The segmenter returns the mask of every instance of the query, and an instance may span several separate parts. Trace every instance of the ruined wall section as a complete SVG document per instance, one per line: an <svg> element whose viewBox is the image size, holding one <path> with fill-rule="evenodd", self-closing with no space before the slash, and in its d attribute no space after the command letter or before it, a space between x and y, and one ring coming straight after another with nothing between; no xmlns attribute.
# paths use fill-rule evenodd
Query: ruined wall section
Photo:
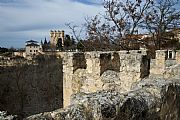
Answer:
<svg viewBox="0 0 180 120"><path fill-rule="evenodd" d="M94 92L101 89L102 83L99 79L100 73L100 62L99 55L101 54L93 52L90 52L88 53L83 54L85 55L87 68L85 69L80 68L75 71L73 75L72 82L73 90L73 94L76 93L83 92L87 93ZM75 55L74 57L76 57Z"/></svg>
<svg viewBox="0 0 180 120"><path fill-rule="evenodd" d="M112 70L118 72L120 72L120 58L118 53L114 52L115 53L104 53L100 54L100 69L101 67L100 71L100 75L104 74L102 73L108 70Z"/></svg>
<svg viewBox="0 0 180 120"><path fill-rule="evenodd" d="M68 105L69 105L70 100L70 96L74 93L72 91L72 87L71 82L72 84L73 70L74 70L73 67L73 53L69 52L70 53L64 53L63 64L63 105L64 107Z"/></svg>
<svg viewBox="0 0 180 120"><path fill-rule="evenodd" d="M83 53L77 53L73 54L73 73L78 69L86 69L87 67L85 56Z"/></svg>
<svg viewBox="0 0 180 120"><path fill-rule="evenodd" d="M85 53L67 52L62 56L64 56L63 61L63 91L64 107L70 105L70 99L72 94L75 94L81 92L87 92L85 93L98 91L96 90L100 88L97 86L101 86L101 83L97 83L100 81L96 80L99 78L100 74L100 66L99 53L97 52L88 52L84 54Z"/></svg>
<svg viewBox="0 0 180 120"><path fill-rule="evenodd" d="M133 84L134 83L140 80L141 80L142 73L143 75L144 73L140 70L144 68L140 68L143 67L149 68L147 67L141 64L143 64L143 56L147 56L144 54L138 52L140 51L130 51L127 55L127 52L125 51L121 51L119 52L120 58L120 72L119 74L121 82L121 87L122 91L126 91L130 90L130 89ZM148 59L144 59L144 61L148 61Z"/></svg>
<svg viewBox="0 0 180 120"><path fill-rule="evenodd" d="M167 50L157 50L156 53L156 58L151 60L150 69L150 77L168 78L180 78L180 69L179 71L180 65L180 51L178 50L172 52L175 52L175 59L168 59L168 57Z"/></svg>
<svg viewBox="0 0 180 120"><path fill-rule="evenodd" d="M167 53L166 52L168 51L164 50L158 50L157 49L156 54L155 60L152 60L150 67L151 66L150 72L152 76L155 75L162 75L165 71L165 66L166 68L165 64L167 56Z"/></svg>
<svg viewBox="0 0 180 120"><path fill-rule="evenodd" d="M147 60L142 58L144 57L142 56L146 56L145 53L141 53L140 51L119 51L115 52L111 51L113 52L88 52L82 53L72 52L68 52L64 54L63 73L64 73L63 77L64 81L63 86L64 86L63 90L64 106L65 107L70 104L71 95L73 94L80 93L88 93L95 92L99 90L103 90L112 89L118 90L120 92L128 91L134 83L140 80L141 80L142 74L142 68L140 67L145 67L147 68L143 62Z"/></svg>
<svg viewBox="0 0 180 120"><path fill-rule="evenodd" d="M179 64L180 64L180 50L177 50L176 53L176 63Z"/></svg>

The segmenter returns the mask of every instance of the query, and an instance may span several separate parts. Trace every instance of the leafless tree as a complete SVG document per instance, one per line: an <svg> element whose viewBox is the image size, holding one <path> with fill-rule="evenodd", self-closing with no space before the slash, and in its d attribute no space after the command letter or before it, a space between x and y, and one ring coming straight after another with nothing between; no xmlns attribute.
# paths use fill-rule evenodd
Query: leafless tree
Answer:
<svg viewBox="0 0 180 120"><path fill-rule="evenodd" d="M62 74L62 59L57 59L57 56L51 55L40 55L33 58L34 64L23 64L22 61L18 64L15 66L4 67L0 73L0 105L0 109L5 110L13 114L17 114L18 116L23 118L23 117L31 115L37 113L45 111L51 111L59 108L62 107Z"/></svg>
<svg viewBox="0 0 180 120"><path fill-rule="evenodd" d="M15 97L17 101L17 105L19 105L19 111L18 115L19 113L23 118L24 114L24 111L23 113L24 109L24 105L26 98L27 92L26 88L27 86L26 77L24 73L27 69L27 66L25 65L23 65L19 63L20 64L16 65L14 75L14 81L16 86L16 90L17 92L15 93L16 97Z"/></svg>
<svg viewBox="0 0 180 120"><path fill-rule="evenodd" d="M121 39L127 36L125 35L132 35L136 33L140 27L140 26L143 22L145 18L145 13L153 4L152 0L148 0L144 1L140 0L128 0L124 1L120 0L104 0L104 7L106 10L105 19L112 23L111 25L112 25L117 34L116 35L117 39L123 40ZM128 42L125 43L128 44L131 39L127 39L126 39L126 41L128 40Z"/></svg>
<svg viewBox="0 0 180 120"><path fill-rule="evenodd" d="M76 41L80 43L84 48L85 46L82 41L82 33L84 28L83 25L80 27L76 25L75 25L72 23L66 23L65 25L71 30L72 34L75 38Z"/></svg>
<svg viewBox="0 0 180 120"><path fill-rule="evenodd" d="M108 50L112 49L111 48L111 38L114 33L114 29L112 29L108 22L104 21L99 15L97 15L93 17L88 17L85 19L86 23L86 28L87 40L90 41L92 48L93 46L95 50L103 50L105 47L107 51Z"/></svg>
<svg viewBox="0 0 180 120"><path fill-rule="evenodd" d="M149 31L151 33L154 35L154 42L156 49L161 49L163 41L168 39L168 37L166 33L169 30L174 30L172 29L180 27L180 12L179 7L177 7L180 3L180 1L178 0L162 0L158 1L159 0L155 1L154 5L149 12L148 10L146 14L145 24L146 22L145 26Z"/></svg>
<svg viewBox="0 0 180 120"><path fill-rule="evenodd" d="M162 43L162 39L168 36L163 34L168 30L174 28L178 28L180 25L180 20L179 15L180 13L177 6L179 4L179 0L144 0L104 0L103 4L105 9L105 14L101 14L90 18L90 17L85 19L86 23L87 40L88 40L96 50L98 46L100 48L106 47L106 50L108 50L115 47L112 45L114 44L116 48L117 46L121 49L125 49L127 50L137 48L141 43L147 46L152 43L145 40L139 40L138 34L145 31L150 33L156 37L156 39L152 38L155 44L156 49L160 49ZM75 27L68 27L75 33ZM95 45L94 43L98 44L100 45ZM107 47L106 44L110 44Z"/></svg>

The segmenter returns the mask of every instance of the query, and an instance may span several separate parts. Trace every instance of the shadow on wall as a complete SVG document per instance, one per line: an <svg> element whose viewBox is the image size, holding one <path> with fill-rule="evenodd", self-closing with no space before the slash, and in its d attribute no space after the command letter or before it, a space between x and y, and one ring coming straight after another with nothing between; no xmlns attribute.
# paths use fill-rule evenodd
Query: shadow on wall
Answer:
<svg viewBox="0 0 180 120"><path fill-rule="evenodd" d="M73 60L73 73L78 69L86 69L87 67L85 56L85 54L83 53L76 53L75 55L74 53Z"/></svg>
<svg viewBox="0 0 180 120"><path fill-rule="evenodd" d="M149 76L150 72L150 58L149 60L148 56L142 56L142 60L140 68L140 74L141 72L140 77L140 78L144 78Z"/></svg>
<svg viewBox="0 0 180 120"><path fill-rule="evenodd" d="M101 65L100 71L100 75L101 75L107 70L112 70L118 72L120 72L120 59L119 54L114 52L115 53L110 54L112 53L108 53L100 54L100 67Z"/></svg>

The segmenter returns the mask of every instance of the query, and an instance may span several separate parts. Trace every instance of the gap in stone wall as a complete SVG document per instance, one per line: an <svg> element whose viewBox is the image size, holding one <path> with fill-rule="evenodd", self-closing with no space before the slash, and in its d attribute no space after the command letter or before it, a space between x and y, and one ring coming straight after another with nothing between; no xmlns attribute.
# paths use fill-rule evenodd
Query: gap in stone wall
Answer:
<svg viewBox="0 0 180 120"><path fill-rule="evenodd" d="M73 56L73 73L78 69L86 69L87 67L85 56L85 54L83 53L75 53Z"/></svg>
<svg viewBox="0 0 180 120"><path fill-rule="evenodd" d="M101 75L107 70L112 70L118 72L120 71L120 58L118 53L114 52L113 54L109 53L104 53L100 54L100 75Z"/></svg>
<svg viewBox="0 0 180 120"><path fill-rule="evenodd" d="M141 78L145 78L145 77L149 76L150 72L150 59L146 56L148 55L144 55L143 57L142 55L142 60L140 70L140 74L141 72L140 76Z"/></svg>

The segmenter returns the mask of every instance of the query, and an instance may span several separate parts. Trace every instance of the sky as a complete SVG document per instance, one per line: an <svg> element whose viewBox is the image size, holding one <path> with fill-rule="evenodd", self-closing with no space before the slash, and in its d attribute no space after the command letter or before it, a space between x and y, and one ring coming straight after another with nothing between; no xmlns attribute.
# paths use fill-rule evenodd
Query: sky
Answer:
<svg viewBox="0 0 180 120"><path fill-rule="evenodd" d="M67 34L71 34L71 30L64 24L73 22L72 23L77 25L81 25L85 22L84 18L88 16L95 16L95 15L103 12L104 10L102 4L102 0L0 0L0 47L4 47L8 48L12 47L17 48L22 48L25 46L25 42L31 39L35 40L39 42L45 39L45 36L48 40L50 39L50 35L49 34L50 30L64 30L66 35Z"/></svg>

